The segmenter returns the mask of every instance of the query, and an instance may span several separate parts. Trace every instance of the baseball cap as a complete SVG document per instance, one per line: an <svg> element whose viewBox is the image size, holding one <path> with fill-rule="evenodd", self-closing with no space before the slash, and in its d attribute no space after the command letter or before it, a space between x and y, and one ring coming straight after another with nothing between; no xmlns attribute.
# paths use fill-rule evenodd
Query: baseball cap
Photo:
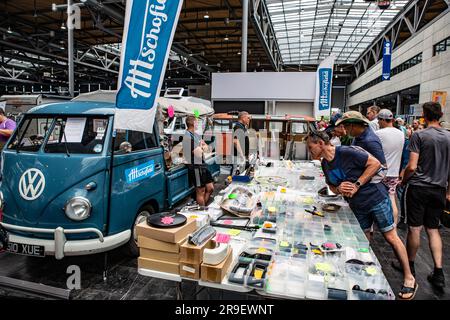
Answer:
<svg viewBox="0 0 450 320"><path fill-rule="evenodd" d="M342 117L334 124L337 126L338 126L343 123L363 123L370 124L370 121L359 112L357 111L349 111L345 113L344 113Z"/></svg>
<svg viewBox="0 0 450 320"><path fill-rule="evenodd" d="M394 119L393 113L388 109L382 109L378 114L378 118L380 119L389 120Z"/></svg>

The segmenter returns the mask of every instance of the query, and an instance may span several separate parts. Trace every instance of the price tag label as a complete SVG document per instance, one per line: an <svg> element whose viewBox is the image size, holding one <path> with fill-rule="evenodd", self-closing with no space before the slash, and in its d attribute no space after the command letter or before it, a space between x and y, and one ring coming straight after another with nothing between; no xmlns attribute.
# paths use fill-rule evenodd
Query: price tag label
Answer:
<svg viewBox="0 0 450 320"><path fill-rule="evenodd" d="M228 234L232 236L236 236L240 234L241 232L240 230L234 229L230 229L229 231L228 229Z"/></svg>

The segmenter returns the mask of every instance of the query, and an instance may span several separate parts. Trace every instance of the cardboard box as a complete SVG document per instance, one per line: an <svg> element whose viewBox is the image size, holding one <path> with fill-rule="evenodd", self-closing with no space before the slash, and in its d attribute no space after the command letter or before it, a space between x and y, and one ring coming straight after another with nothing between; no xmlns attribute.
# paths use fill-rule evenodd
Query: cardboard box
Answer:
<svg viewBox="0 0 450 320"><path fill-rule="evenodd" d="M221 263L217 265L210 265L202 263L201 266L201 280L210 282L221 283L227 272L233 260L232 249L230 246L228 252L226 259Z"/></svg>
<svg viewBox="0 0 450 320"><path fill-rule="evenodd" d="M173 253L167 252L148 249L142 248L140 248L140 257L145 258L156 260L164 261L168 262L179 263L179 254L177 253Z"/></svg>
<svg viewBox="0 0 450 320"><path fill-rule="evenodd" d="M190 264L181 262L180 265L180 276L189 278L196 279L196 280L200 279L200 271L201 267L200 264Z"/></svg>
<svg viewBox="0 0 450 320"><path fill-rule="evenodd" d="M206 241L202 246L196 246L191 244L186 240L180 247L180 262L192 264L200 264L203 260L203 252L205 248L209 248L211 249L215 247L214 241L210 240Z"/></svg>
<svg viewBox="0 0 450 320"><path fill-rule="evenodd" d="M179 254L180 250L180 245L185 241L185 237L177 243L173 243L165 242L141 236L138 236L138 247L148 249L161 251Z"/></svg>
<svg viewBox="0 0 450 320"><path fill-rule="evenodd" d="M194 232L197 228L195 219L188 219L186 223L183 226L175 228L155 228L148 225L145 221L141 223L136 226L137 235L165 242L173 243L177 243L181 240L187 237L190 233Z"/></svg>
<svg viewBox="0 0 450 320"><path fill-rule="evenodd" d="M150 259L139 257L138 260L138 268L148 269L163 272L175 274L179 274L179 263L177 263L162 261L151 259Z"/></svg>

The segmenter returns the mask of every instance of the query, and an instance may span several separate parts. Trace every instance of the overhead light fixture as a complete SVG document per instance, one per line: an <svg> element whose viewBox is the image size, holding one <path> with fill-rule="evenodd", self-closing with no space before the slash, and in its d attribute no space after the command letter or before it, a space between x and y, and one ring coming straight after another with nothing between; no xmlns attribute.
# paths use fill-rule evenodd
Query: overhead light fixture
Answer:
<svg viewBox="0 0 450 320"><path fill-rule="evenodd" d="M343 72L343 68L340 68L340 72Z"/></svg>
<svg viewBox="0 0 450 320"><path fill-rule="evenodd" d="M209 19L210 17L208 13L208 12L207 10L204 16L204 19Z"/></svg>
<svg viewBox="0 0 450 320"><path fill-rule="evenodd" d="M392 3L391 9L397 9L397 7L395 3L395 1L393 1L393 5Z"/></svg>
<svg viewBox="0 0 450 320"><path fill-rule="evenodd" d="M227 34L224 38L224 41L228 41L229 39L228 35Z"/></svg>
<svg viewBox="0 0 450 320"><path fill-rule="evenodd" d="M210 64L206 63L205 62L205 66L208 66Z"/></svg>
<svg viewBox="0 0 450 320"><path fill-rule="evenodd" d="M66 25L65 27L64 21L61 26L62 31L63 30L66 30Z"/></svg>
<svg viewBox="0 0 450 320"><path fill-rule="evenodd" d="M13 32L10 26L9 26L7 30L7 33L12 34Z"/></svg>
<svg viewBox="0 0 450 320"><path fill-rule="evenodd" d="M348 65L350 62L348 58L346 62L347 62Z"/></svg>
<svg viewBox="0 0 450 320"><path fill-rule="evenodd" d="M237 55L241 55L241 54L240 50L237 54Z"/></svg>

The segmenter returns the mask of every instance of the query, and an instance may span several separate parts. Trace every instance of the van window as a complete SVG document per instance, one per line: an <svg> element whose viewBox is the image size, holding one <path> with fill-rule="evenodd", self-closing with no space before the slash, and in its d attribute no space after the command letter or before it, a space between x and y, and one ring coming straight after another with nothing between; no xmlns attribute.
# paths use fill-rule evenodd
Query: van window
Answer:
<svg viewBox="0 0 450 320"><path fill-rule="evenodd" d="M14 136L11 142L8 146L8 149L15 150L19 149L19 151L36 152L39 150L45 139L45 137L53 122L53 117L39 117L27 116L27 118L21 123L16 131Z"/></svg>
<svg viewBox="0 0 450 320"><path fill-rule="evenodd" d="M44 150L47 153L64 153L68 152L70 154L98 154L103 151L106 129L107 131L108 119L105 117L100 116L78 117L60 117L56 118L56 122L54 128L50 134Z"/></svg>
<svg viewBox="0 0 450 320"><path fill-rule="evenodd" d="M151 133L153 134L148 133L144 133L147 146L147 148L151 149L152 148L158 147L156 140L155 134Z"/></svg>
<svg viewBox="0 0 450 320"><path fill-rule="evenodd" d="M302 134L307 133L308 129L307 127L307 123L293 122L291 124L291 133L294 134Z"/></svg>
<svg viewBox="0 0 450 320"><path fill-rule="evenodd" d="M143 132L128 130L116 130L116 136L114 146L114 152L120 154L126 153L148 149L153 148L157 146L156 140L154 134L148 134Z"/></svg>

